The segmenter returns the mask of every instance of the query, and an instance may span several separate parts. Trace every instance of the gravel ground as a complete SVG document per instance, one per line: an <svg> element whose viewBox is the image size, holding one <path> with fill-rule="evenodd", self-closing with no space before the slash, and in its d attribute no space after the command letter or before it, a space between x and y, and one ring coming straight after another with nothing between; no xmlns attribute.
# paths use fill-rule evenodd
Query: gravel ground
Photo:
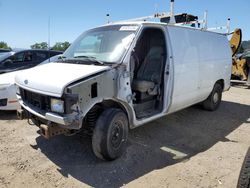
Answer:
<svg viewBox="0 0 250 188"><path fill-rule="evenodd" d="M113 162L104 162L96 158L91 151L91 139L82 135L76 135L72 137L59 136L47 141L37 134L38 128L27 124L26 120L17 120L14 112L0 112L0 187L113 187L125 186L130 187L191 187L219 187L232 188L236 186L239 172L247 149L250 144L250 90L242 87L232 87L229 92L224 93L222 105L217 112L209 112L201 110L199 106L194 106L163 118L131 131L126 153L119 159Z"/></svg>

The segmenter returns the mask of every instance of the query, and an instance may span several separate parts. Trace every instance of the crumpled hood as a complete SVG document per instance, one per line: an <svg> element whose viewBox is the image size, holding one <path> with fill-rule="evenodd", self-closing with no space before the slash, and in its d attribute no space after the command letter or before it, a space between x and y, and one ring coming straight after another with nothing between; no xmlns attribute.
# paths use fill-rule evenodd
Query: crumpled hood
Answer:
<svg viewBox="0 0 250 188"><path fill-rule="evenodd" d="M44 65L43 65L23 71L15 76L15 80L16 84L23 88L36 92L43 94L52 96L61 97L66 86L78 80L92 75L109 69L111 68L108 66L85 65L79 64L57 63L49 63Z"/></svg>

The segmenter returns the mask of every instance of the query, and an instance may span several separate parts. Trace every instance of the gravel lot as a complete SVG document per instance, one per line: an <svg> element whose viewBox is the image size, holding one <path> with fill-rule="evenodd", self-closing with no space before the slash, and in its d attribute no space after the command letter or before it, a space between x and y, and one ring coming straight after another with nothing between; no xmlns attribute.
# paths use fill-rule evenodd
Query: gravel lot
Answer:
<svg viewBox="0 0 250 188"><path fill-rule="evenodd" d="M0 112L0 187L85 187L89 186L98 187L118 187L122 186L133 187L191 187L219 187L232 188L236 186L239 172L247 149L250 144L250 90L242 87L232 87L230 91L225 93L223 97L223 102L219 110L215 112L202 111L199 106L191 107L131 131L126 153L119 159L113 162L104 162L96 158L91 151L91 140L83 135L76 135L72 137L59 136L47 141L37 134L38 128L27 124L27 120L21 121L16 119L15 112Z"/></svg>

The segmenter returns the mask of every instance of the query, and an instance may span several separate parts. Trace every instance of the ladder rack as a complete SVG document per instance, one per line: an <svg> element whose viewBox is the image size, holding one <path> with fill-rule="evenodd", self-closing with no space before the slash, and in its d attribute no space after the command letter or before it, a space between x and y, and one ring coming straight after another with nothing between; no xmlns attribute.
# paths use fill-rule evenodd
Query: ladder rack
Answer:
<svg viewBox="0 0 250 188"><path fill-rule="evenodd" d="M230 34L230 18L228 18L226 26L213 27L209 28L207 26L207 11L205 11L204 16L204 17L201 21L200 19L199 21L197 16L197 20L187 21L182 22L178 22L172 23L170 20L171 14L172 13L167 13L165 12L161 13L157 13L152 15L141 17L124 20L113 22L109 22L111 23L130 22L147 22L147 21L159 19L159 22L162 23L166 23L170 25L183 26L187 26L192 27L203 30L211 31L226 30L226 33L224 34ZM182 15L194 16L186 13L181 13L183 14L175 14L174 16L176 17ZM169 20L169 22L166 22L162 20L167 19Z"/></svg>

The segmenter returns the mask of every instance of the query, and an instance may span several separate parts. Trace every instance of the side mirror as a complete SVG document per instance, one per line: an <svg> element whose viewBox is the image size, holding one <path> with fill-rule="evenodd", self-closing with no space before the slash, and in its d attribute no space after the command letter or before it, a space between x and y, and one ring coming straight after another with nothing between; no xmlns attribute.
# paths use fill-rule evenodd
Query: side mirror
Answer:
<svg viewBox="0 0 250 188"><path fill-rule="evenodd" d="M10 59L6 59L8 60L4 61L3 65L6 66L10 65L14 62Z"/></svg>

